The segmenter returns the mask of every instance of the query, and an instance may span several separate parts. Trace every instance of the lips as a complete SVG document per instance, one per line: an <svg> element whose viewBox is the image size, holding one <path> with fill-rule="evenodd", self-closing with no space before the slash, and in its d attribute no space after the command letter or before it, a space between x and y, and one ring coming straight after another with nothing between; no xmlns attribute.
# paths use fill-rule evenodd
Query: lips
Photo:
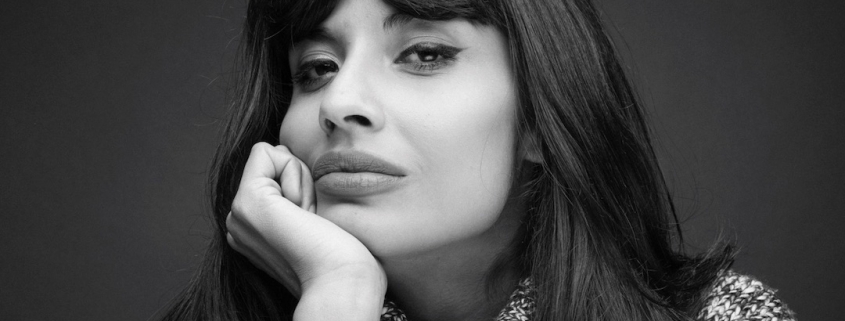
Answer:
<svg viewBox="0 0 845 321"><path fill-rule="evenodd" d="M399 166L367 153L358 151L333 151L320 156L312 168L312 174L318 191L329 195L348 196L362 196L385 191L398 185L399 181L406 175L406 171Z"/></svg>
<svg viewBox="0 0 845 321"><path fill-rule="evenodd" d="M364 173L366 172L400 177L405 176L403 170L398 166L390 163L375 156L363 152L353 151L338 152L336 151L327 153L318 158L312 169L312 175L315 181L328 174L337 172L348 173Z"/></svg>

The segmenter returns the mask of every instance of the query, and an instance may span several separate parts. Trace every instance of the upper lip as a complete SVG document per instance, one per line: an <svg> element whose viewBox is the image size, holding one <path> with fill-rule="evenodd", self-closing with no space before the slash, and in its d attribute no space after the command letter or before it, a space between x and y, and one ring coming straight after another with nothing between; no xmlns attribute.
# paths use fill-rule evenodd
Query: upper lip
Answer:
<svg viewBox="0 0 845 321"><path fill-rule="evenodd" d="M405 176L404 171L400 166L391 163L378 157L362 151L330 151L319 157L312 168L312 176L315 181L328 174L335 172L346 172L350 173L365 172L376 173L400 177Z"/></svg>

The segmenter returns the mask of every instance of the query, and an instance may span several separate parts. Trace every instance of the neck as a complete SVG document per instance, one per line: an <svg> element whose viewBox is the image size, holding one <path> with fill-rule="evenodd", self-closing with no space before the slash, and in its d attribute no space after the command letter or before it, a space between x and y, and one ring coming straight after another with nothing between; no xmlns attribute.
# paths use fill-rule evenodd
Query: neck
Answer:
<svg viewBox="0 0 845 321"><path fill-rule="evenodd" d="M517 235L524 212L524 206L507 206L495 224L489 229L480 235L422 253L396 258L380 258L388 278L389 292L392 298L412 321L450 321L493 320L505 305L510 294L519 282L520 275L514 262L507 260L514 239ZM489 273L493 267L502 268L493 274Z"/></svg>

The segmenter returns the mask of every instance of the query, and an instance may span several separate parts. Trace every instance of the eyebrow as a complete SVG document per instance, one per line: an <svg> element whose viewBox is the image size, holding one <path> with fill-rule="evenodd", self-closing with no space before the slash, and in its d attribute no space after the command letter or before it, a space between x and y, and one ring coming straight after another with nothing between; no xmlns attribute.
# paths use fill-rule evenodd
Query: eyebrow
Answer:
<svg viewBox="0 0 845 321"><path fill-rule="evenodd" d="M385 18L383 24L383 28L385 31L389 31L393 29L399 28L407 24L416 18L413 16L406 13L398 12L391 14Z"/></svg>
<svg viewBox="0 0 845 321"><path fill-rule="evenodd" d="M294 47L299 43L311 41L318 42L322 41L337 42L337 37L332 33L326 29L322 27L317 27L312 30L305 35L297 38L292 42Z"/></svg>

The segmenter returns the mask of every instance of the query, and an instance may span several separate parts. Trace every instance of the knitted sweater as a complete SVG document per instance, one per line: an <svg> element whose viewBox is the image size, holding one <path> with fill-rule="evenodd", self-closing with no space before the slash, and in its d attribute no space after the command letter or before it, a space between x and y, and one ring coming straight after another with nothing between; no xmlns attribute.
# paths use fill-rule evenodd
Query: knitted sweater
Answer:
<svg viewBox="0 0 845 321"><path fill-rule="evenodd" d="M772 321L795 321L794 314L774 295L776 291L766 286L759 281L748 276L737 274L732 271L726 271L718 280L706 298L706 302L703 310L698 313L697 320L706 321L759 320ZM535 307L535 292L530 279L524 279L510 297L509 302L494 321L530 321ZM407 316L392 302L386 301L380 321L408 321Z"/></svg>

